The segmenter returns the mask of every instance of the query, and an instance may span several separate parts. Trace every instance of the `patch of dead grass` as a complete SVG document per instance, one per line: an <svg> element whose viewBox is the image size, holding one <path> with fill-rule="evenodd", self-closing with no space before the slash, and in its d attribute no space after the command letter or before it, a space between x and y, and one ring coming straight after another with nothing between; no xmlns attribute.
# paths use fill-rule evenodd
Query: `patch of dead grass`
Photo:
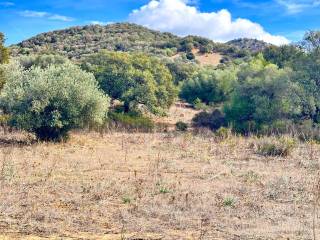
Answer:
<svg viewBox="0 0 320 240"><path fill-rule="evenodd" d="M288 239L309 239L312 233L313 195L312 189L318 165L314 163L320 156L319 145L314 145L311 158L309 143L298 143L289 157L264 157L257 155L251 145L255 139L232 136L226 139L218 140L211 136L168 133L154 133L150 134L136 133L108 133L103 136L93 133L73 133L69 142L57 144L51 143L36 143L23 145L5 144L0 146L0 239L39 239L46 237L50 239L70 239L74 238L93 239Z"/></svg>

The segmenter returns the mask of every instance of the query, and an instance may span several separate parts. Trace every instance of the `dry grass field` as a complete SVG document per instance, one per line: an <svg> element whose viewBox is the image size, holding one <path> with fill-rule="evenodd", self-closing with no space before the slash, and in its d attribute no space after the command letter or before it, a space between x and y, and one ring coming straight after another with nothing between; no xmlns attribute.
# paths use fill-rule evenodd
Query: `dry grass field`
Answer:
<svg viewBox="0 0 320 240"><path fill-rule="evenodd" d="M193 49L192 52L195 56L195 58L200 64L200 65L204 66L208 65L215 66L219 65L221 60L224 57L219 53L209 53L203 54L199 52L199 49ZM183 54L179 53L171 57L171 59L175 59L179 57Z"/></svg>
<svg viewBox="0 0 320 240"><path fill-rule="evenodd" d="M264 157L257 154L255 148L257 139L232 136L225 139L220 139L208 133L195 134L187 133L107 133L103 135L85 132L73 133L69 142L57 144L32 142L26 135L19 133L0 136L0 239L134 239L138 240L155 239L313 239L313 230L320 233L319 225L313 223L315 184L319 168L320 147L316 144L298 143L288 157Z"/></svg>

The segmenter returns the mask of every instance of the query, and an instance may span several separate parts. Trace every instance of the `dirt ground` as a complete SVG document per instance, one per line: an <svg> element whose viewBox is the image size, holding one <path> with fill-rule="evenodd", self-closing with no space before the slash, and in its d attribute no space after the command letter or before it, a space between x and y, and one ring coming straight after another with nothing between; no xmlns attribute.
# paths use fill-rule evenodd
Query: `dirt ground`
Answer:
<svg viewBox="0 0 320 240"><path fill-rule="evenodd" d="M217 53L209 53L203 54L199 52L199 49L193 49L192 52L195 56L195 58L200 64L200 65L204 66L208 65L215 66L219 65L221 60L223 57L221 54ZM181 53L179 53L171 57L171 59L175 59L181 56Z"/></svg>
<svg viewBox="0 0 320 240"><path fill-rule="evenodd" d="M263 157L255 153L254 146L256 139L231 136L227 139L221 140L206 132L195 135L191 133L107 133L103 136L96 133L79 132L73 133L69 142L57 144L51 143L33 143L28 141L25 135L18 133L0 136L0 239L172 239L313 239L313 225L317 234L320 233L318 221L313 224L315 182L319 168L320 147L315 144L299 143L288 157Z"/></svg>

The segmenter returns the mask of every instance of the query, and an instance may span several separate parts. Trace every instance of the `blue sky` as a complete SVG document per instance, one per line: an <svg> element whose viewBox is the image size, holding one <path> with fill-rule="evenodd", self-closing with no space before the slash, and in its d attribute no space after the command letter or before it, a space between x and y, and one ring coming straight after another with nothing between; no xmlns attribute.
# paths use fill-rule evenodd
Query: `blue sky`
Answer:
<svg viewBox="0 0 320 240"><path fill-rule="evenodd" d="M100 22L104 24L112 22L120 22L129 21L144 25L151 28L163 31L169 31L179 35L195 34L204 36L217 41L226 41L234 38L246 36L280 44L301 39L305 31L320 28L320 0L271 0L267 1L237 0L121 0L35 0L31 1L15 0L0 0L0 31L5 33L7 40L7 45L20 42L39 33L74 26Z"/></svg>

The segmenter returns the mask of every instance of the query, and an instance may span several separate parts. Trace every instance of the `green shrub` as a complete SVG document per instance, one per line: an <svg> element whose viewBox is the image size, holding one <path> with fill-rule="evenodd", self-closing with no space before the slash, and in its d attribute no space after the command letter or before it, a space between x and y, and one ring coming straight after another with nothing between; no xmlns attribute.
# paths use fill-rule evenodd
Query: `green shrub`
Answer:
<svg viewBox="0 0 320 240"><path fill-rule="evenodd" d="M186 54L186 58L189 60L194 60L195 59L195 55L191 52L189 52Z"/></svg>
<svg viewBox="0 0 320 240"><path fill-rule="evenodd" d="M72 129L85 127L89 125L102 124L105 120L109 105L109 98L102 92L98 89L98 85L93 75L83 71L78 67L70 63L57 66L52 65L45 69L37 67L26 71L15 61L7 65L4 65L7 81L0 95L0 105L6 114L11 114L9 125L34 133L41 140L51 140L58 141L68 137L68 132Z"/></svg>
<svg viewBox="0 0 320 240"><path fill-rule="evenodd" d="M219 138L224 139L228 138L231 134L231 129L224 127L220 127L216 132L216 134Z"/></svg>
<svg viewBox="0 0 320 240"><path fill-rule="evenodd" d="M104 52L88 56L83 63L83 68L94 73L99 83L102 90L111 97L124 102L125 112L136 111L142 106L148 110L148 111L158 115L164 114L167 109L172 105L177 95L177 90L173 83L172 75L167 67L156 58L144 54L102 51Z"/></svg>
<svg viewBox="0 0 320 240"><path fill-rule="evenodd" d="M135 114L121 113L113 112L109 112L109 123L111 123L114 127L118 128L122 128L126 130L149 132L153 131L155 129L155 125L153 121L149 118L144 116L140 116Z"/></svg>
<svg viewBox="0 0 320 240"><path fill-rule="evenodd" d="M178 122L177 122L175 126L176 126L176 131L179 131L184 132L188 130L188 124L184 122L180 121Z"/></svg>
<svg viewBox="0 0 320 240"><path fill-rule="evenodd" d="M252 132L256 133L261 131L265 125L270 126L273 122L281 120L293 119L299 116L303 108L303 105L301 95L302 90L299 85L293 82L291 78L291 71L288 69L280 69L276 66L265 61L261 55L260 55L248 63L243 64L243 65L238 73L238 81L234 90L231 95L231 100L224 105L224 110L228 123L233 126L235 131L243 133L247 133Z"/></svg>
<svg viewBox="0 0 320 240"><path fill-rule="evenodd" d="M296 144L295 140L291 138L286 137L283 137L279 138L267 138L259 139L256 145L256 153L263 156L280 156L285 157L289 155L295 146Z"/></svg>
<svg viewBox="0 0 320 240"><path fill-rule="evenodd" d="M191 104L193 104L197 98L203 103L208 104L206 105L221 103L227 100L235 85L237 69L232 67L226 70L218 70L212 67L206 67L200 69L195 73L186 81L182 85L180 93L180 97L184 100Z"/></svg>
<svg viewBox="0 0 320 240"><path fill-rule="evenodd" d="M226 123L224 115L220 110L216 109L214 111L210 113L206 112L201 112L196 115L195 116L192 120L193 124L194 127L199 128L203 127L205 128L209 128L214 131L218 130L220 127L225 126Z"/></svg>
<svg viewBox="0 0 320 240"><path fill-rule="evenodd" d="M51 65L62 65L70 61L66 58L66 57L58 55L50 54L38 54L40 55L35 55L21 56L18 58L17 59L20 63L25 69L29 69L33 66L37 66L41 68L45 68Z"/></svg>

